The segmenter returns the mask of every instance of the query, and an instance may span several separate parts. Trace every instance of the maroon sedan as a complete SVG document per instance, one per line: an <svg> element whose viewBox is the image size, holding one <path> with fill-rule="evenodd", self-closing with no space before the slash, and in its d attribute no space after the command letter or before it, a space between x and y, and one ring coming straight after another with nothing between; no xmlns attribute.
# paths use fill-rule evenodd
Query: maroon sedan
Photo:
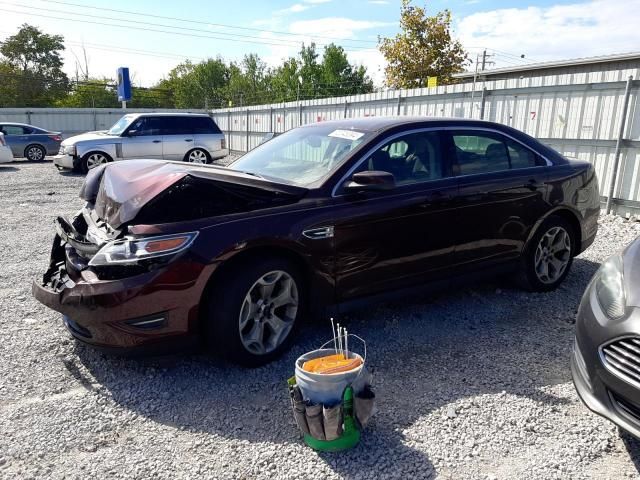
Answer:
<svg viewBox="0 0 640 480"><path fill-rule="evenodd" d="M369 300L426 288L444 288L478 275L514 272L528 289L543 291L557 288L569 271L573 257L589 246L596 235L599 200L595 171L588 162L567 159L518 130L490 122L405 117L354 119L321 123L292 130L249 152L227 168L154 160L113 163L91 171L80 193L87 205L71 219L58 218L50 265L42 280L33 283L33 293L40 302L63 314L65 324L76 339L98 346L126 350L203 340L236 361L254 366L271 360L288 346L302 317L350 307Z"/></svg>

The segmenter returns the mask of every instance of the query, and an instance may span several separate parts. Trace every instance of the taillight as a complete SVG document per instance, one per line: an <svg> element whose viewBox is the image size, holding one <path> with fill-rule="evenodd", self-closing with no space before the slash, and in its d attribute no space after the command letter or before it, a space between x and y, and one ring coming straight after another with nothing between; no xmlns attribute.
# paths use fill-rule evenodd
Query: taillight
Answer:
<svg viewBox="0 0 640 480"><path fill-rule="evenodd" d="M221 141L221 149L225 149L226 147L226 140L224 137Z"/></svg>
<svg viewBox="0 0 640 480"><path fill-rule="evenodd" d="M49 138L55 141L62 141L62 139L61 135L48 135Z"/></svg>

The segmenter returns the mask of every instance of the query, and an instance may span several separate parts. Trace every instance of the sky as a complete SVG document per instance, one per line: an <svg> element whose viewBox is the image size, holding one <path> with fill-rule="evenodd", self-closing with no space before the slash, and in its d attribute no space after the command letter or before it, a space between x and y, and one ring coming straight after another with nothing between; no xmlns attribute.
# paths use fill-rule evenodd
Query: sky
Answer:
<svg viewBox="0 0 640 480"><path fill-rule="evenodd" d="M188 59L197 62L210 57L239 61L247 53L257 53L272 67L299 51L301 43L315 41L321 51L324 45L332 42L344 47L352 63L364 65L378 87L383 83L384 59L376 48L378 37L392 37L399 32L400 0L239 0L233 1L171 0L139 0L135 2L124 0L0 0L0 40L15 33L23 22L35 25L47 33L64 35L67 48L64 55L66 73L75 78L77 60L84 66L83 47L87 54L90 75L114 78L117 67L128 66L135 83L141 86L152 86L178 64ZM430 15L446 8L453 12L453 35L462 42L473 62L485 48L490 55L491 68L543 61L640 51L640 0L594 0L588 1L538 0L434 0L428 3L427 10ZM413 1L417 5L424 5L424 1Z"/></svg>

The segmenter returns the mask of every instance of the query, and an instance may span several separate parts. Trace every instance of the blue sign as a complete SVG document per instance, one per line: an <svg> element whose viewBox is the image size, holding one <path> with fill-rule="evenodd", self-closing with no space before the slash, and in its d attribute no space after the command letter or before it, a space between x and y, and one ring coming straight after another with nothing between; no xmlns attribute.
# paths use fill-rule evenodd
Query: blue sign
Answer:
<svg viewBox="0 0 640 480"><path fill-rule="evenodd" d="M129 69L126 67L120 67L117 71L117 85L118 101L127 101L131 100L131 84L129 74Z"/></svg>

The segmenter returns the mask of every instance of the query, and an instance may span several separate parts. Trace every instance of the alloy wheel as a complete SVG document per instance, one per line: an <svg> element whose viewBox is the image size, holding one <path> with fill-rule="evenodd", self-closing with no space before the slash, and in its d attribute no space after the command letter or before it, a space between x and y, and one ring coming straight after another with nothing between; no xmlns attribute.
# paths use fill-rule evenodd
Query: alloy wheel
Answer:
<svg viewBox="0 0 640 480"><path fill-rule="evenodd" d="M538 243L535 254L534 263L536 275L541 282L545 284L551 284L557 281L564 273L571 259L571 240L569 234L563 227L556 226L551 228L543 235Z"/></svg>
<svg viewBox="0 0 640 480"><path fill-rule="evenodd" d="M240 310L239 321L240 338L244 347L250 352L257 355L263 355L273 352L286 340L294 325L299 306L298 288L292 276L281 270L268 272L254 283L247 293Z"/></svg>
<svg viewBox="0 0 640 480"><path fill-rule="evenodd" d="M44 154L43 149L37 146L31 146L27 151L27 155L26 153L27 158L31 161L39 161L43 159L44 158Z"/></svg>
<svg viewBox="0 0 640 480"><path fill-rule="evenodd" d="M188 157L188 161L191 163L206 164L208 159L207 160L207 156L205 152L201 150L194 150L192 151L191 151Z"/></svg>
<svg viewBox="0 0 640 480"><path fill-rule="evenodd" d="M87 169L92 169L102 164L108 163L108 159L104 155L97 153L93 153L87 157Z"/></svg>

